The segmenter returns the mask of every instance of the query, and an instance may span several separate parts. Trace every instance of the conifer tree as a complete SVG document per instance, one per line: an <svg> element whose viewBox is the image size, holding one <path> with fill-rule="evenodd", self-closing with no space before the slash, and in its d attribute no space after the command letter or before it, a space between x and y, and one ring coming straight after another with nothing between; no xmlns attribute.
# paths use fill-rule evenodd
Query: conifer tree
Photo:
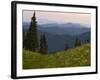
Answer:
<svg viewBox="0 0 100 80"><path fill-rule="evenodd" d="M77 38L76 37L75 43L75 47L78 46L82 45L81 44L81 41Z"/></svg>
<svg viewBox="0 0 100 80"><path fill-rule="evenodd" d="M40 53L45 54L49 53L48 52L48 46L46 36L43 34L40 39Z"/></svg>
<svg viewBox="0 0 100 80"><path fill-rule="evenodd" d="M65 45L65 50L69 50L67 49L69 48L67 42Z"/></svg>
<svg viewBox="0 0 100 80"><path fill-rule="evenodd" d="M37 25L35 13L34 11L33 16L31 19L31 21L29 29L26 34L25 41L25 48L32 51L37 51L39 47L38 39L37 26Z"/></svg>

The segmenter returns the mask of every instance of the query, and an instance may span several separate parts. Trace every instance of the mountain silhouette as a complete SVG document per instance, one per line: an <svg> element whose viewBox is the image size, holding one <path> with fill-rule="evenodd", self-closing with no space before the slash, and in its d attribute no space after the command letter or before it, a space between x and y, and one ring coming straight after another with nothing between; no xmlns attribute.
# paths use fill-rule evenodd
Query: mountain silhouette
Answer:
<svg viewBox="0 0 100 80"><path fill-rule="evenodd" d="M65 46L65 44L68 44L69 49L70 48L74 48L74 46L76 38L79 38L82 43L85 43L87 39L89 42L90 40L90 35L91 37L90 32L91 34L90 29L90 28L77 23L67 23L61 24L54 23L50 24L41 24L41 25L39 24L37 28L38 28L38 32L39 38L40 39L41 34L45 34L47 38L48 44L48 51L49 53L52 52L64 50ZM23 25L24 31L28 32L27 31L29 27L29 23L24 23Z"/></svg>

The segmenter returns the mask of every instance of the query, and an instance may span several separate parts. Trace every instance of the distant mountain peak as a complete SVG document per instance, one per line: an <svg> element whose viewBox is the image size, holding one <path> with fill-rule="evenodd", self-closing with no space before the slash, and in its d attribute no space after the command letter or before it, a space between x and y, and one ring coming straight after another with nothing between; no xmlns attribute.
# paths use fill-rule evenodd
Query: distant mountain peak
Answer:
<svg viewBox="0 0 100 80"><path fill-rule="evenodd" d="M38 24L38 27L37 27L39 31L40 31L53 34L60 35L79 35L86 32L90 32L90 28L82 25L82 24L77 23L73 23L69 22L70 23L61 23L63 24L59 23L54 23L40 24L42 25ZM30 23L24 23L23 25L25 30L26 28L26 31L29 27Z"/></svg>

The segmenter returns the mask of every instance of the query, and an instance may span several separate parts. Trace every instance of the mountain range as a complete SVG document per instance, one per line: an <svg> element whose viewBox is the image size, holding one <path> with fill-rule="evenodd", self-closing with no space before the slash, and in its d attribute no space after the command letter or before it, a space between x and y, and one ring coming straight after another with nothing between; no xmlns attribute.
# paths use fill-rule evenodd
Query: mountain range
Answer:
<svg viewBox="0 0 100 80"><path fill-rule="evenodd" d="M68 45L69 48L73 48L75 43L76 38L77 38L83 43L85 43L86 39L87 40L90 42L91 31L89 30L92 28L76 23L62 23L64 24L56 23L53 23L49 24L38 24L38 28L37 26L39 38L40 38L41 34L45 34L47 39L48 45L48 51L49 53L52 52L64 50L65 46L65 44L69 44ZM25 32L27 32L27 31L29 27L29 23L23 23L23 27Z"/></svg>

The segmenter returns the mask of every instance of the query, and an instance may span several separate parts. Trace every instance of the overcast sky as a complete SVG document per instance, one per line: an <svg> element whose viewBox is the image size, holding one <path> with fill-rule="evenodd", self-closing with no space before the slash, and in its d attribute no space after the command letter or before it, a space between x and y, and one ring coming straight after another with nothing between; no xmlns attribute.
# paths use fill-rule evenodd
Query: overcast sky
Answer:
<svg viewBox="0 0 100 80"><path fill-rule="evenodd" d="M54 23L56 22L59 23L70 23L68 22L75 23L79 23L85 25L90 25L91 23L91 14L83 13L73 13L67 12L69 13L65 12L57 12L43 11L35 11L36 15L36 19L38 24ZM31 21L31 17L33 16L34 11L24 10L23 13L23 22L30 22Z"/></svg>

